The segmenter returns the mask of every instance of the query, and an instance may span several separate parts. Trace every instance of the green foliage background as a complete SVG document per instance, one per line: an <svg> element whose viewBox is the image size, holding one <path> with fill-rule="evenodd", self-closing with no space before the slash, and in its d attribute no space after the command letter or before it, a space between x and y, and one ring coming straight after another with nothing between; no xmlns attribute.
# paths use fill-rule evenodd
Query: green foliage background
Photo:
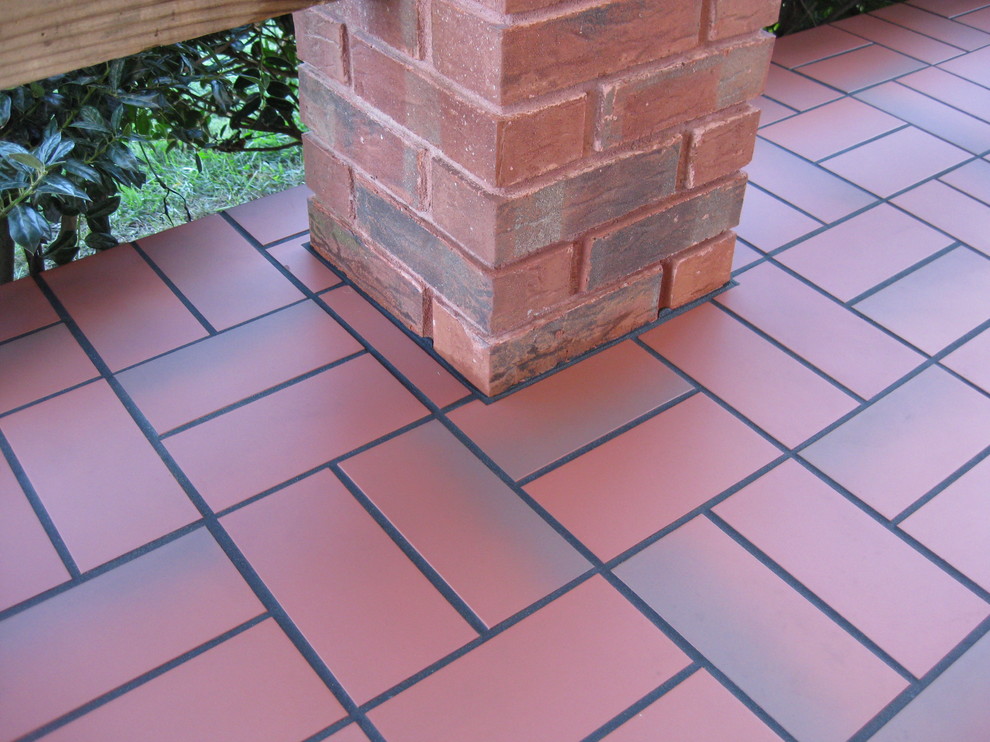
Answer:
<svg viewBox="0 0 990 742"><path fill-rule="evenodd" d="M781 0L781 11L778 24L771 29L779 36L794 33L859 13L869 12L903 0Z"/></svg>

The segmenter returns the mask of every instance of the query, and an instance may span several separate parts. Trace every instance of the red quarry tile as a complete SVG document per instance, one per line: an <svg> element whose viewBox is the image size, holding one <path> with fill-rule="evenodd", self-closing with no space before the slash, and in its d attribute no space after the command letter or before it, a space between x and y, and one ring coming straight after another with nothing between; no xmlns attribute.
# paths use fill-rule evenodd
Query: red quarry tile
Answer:
<svg viewBox="0 0 990 742"><path fill-rule="evenodd" d="M664 739L698 742L723 742L730 740L753 742L777 742L780 738L707 672L702 670L692 675L604 738L604 742L653 742Z"/></svg>
<svg viewBox="0 0 990 742"><path fill-rule="evenodd" d="M903 122L853 98L843 98L763 129L761 136L809 159L816 161L903 126Z"/></svg>
<svg viewBox="0 0 990 742"><path fill-rule="evenodd" d="M303 295L219 215L211 215L139 240L139 245L145 252L202 314L214 328L221 330L302 299Z"/></svg>
<svg viewBox="0 0 990 742"><path fill-rule="evenodd" d="M0 611L36 595L69 579L69 574L45 532L4 457L0 456L0 562Z"/></svg>
<svg viewBox="0 0 990 742"><path fill-rule="evenodd" d="M228 214L260 243L266 244L309 229L307 201L313 193L307 186L301 185L226 210Z"/></svg>
<svg viewBox="0 0 990 742"><path fill-rule="evenodd" d="M691 386L633 342L624 342L586 359L490 405L475 401L450 413L449 418L514 479L520 479L690 390Z"/></svg>
<svg viewBox="0 0 990 742"><path fill-rule="evenodd" d="M347 715L345 711L271 618L226 641L45 736L46 742L105 742L113 739L149 742L171 742L175 740L209 740L213 742L293 742L307 738Z"/></svg>
<svg viewBox="0 0 990 742"><path fill-rule="evenodd" d="M939 368L933 366L808 447L800 455L886 517L892 519L984 448L990 434L990 400Z"/></svg>
<svg viewBox="0 0 990 742"><path fill-rule="evenodd" d="M43 278L113 372L206 336L206 330L129 244L111 249L45 273Z"/></svg>
<svg viewBox="0 0 990 742"><path fill-rule="evenodd" d="M983 322L990 318L990 293L986 290L990 282L990 261L964 248L958 248L909 274L898 281L857 303L857 309L917 347L930 354L935 354Z"/></svg>
<svg viewBox="0 0 990 742"><path fill-rule="evenodd" d="M476 634L331 473L326 469L224 517L221 522L279 602L347 691L359 704L367 701L475 638Z"/></svg>
<svg viewBox="0 0 990 742"><path fill-rule="evenodd" d="M833 172L870 191L884 197L910 187L971 157L968 153L911 125L827 160L821 164Z"/></svg>
<svg viewBox="0 0 990 742"><path fill-rule="evenodd" d="M360 344L323 310L313 303L307 302L289 307L122 372L117 378L158 432L169 430L285 381L362 350Z"/></svg>
<svg viewBox="0 0 990 742"><path fill-rule="evenodd" d="M979 740L985 738L990 722L990 706L986 702L990 692L990 634L981 639L872 737L873 742L928 742L932 740Z"/></svg>
<svg viewBox="0 0 990 742"><path fill-rule="evenodd" d="M769 557L861 631L918 678L923 676L990 614L990 606L797 463L789 460L714 508L715 512Z"/></svg>
<svg viewBox="0 0 990 742"><path fill-rule="evenodd" d="M906 687L907 682L706 519L696 518L619 566L615 572L656 611L788 731L803 742L847 739Z"/></svg>
<svg viewBox="0 0 990 742"><path fill-rule="evenodd" d="M200 529L0 622L0 666L4 667L4 692L0 694L0 739L12 740L169 661L262 613L263 607L206 530Z"/></svg>
<svg viewBox="0 0 990 742"><path fill-rule="evenodd" d="M773 61L785 67L796 67L864 46L869 43L862 38L846 32L836 27L825 25L797 34L782 37L776 41L773 51Z"/></svg>
<svg viewBox="0 0 990 742"><path fill-rule="evenodd" d="M990 5L986 0L910 0L909 4L914 6L945 17L951 18L970 11Z"/></svg>
<svg viewBox="0 0 990 742"><path fill-rule="evenodd" d="M720 295L718 301L860 396L869 399L899 379L922 362L923 357L832 300L822 295L773 265L764 263L747 272L739 285Z"/></svg>
<svg viewBox="0 0 990 742"><path fill-rule="evenodd" d="M4 370L5 382L0 388L0 412L12 409L98 376L98 371L64 325L59 324L0 345L0 365Z"/></svg>
<svg viewBox="0 0 990 742"><path fill-rule="evenodd" d="M868 14L861 14L839 21L833 25L839 28L858 35L899 52L931 64L935 64L959 55L962 51L956 47L941 42L898 25L892 24Z"/></svg>
<svg viewBox="0 0 990 742"><path fill-rule="evenodd" d="M368 738L361 730L357 724L351 724L339 732L332 735L328 738L328 742L369 742Z"/></svg>
<svg viewBox="0 0 990 742"><path fill-rule="evenodd" d="M990 205L983 203L939 182L927 182L897 197L894 201L897 205L990 256Z"/></svg>
<svg viewBox="0 0 990 742"><path fill-rule="evenodd" d="M0 426L78 566L84 572L200 518L198 512L107 384L101 380L24 409L0 420Z"/></svg>
<svg viewBox="0 0 990 742"><path fill-rule="evenodd" d="M803 111L842 97L842 94L802 75L775 64L771 64L769 68L766 86L765 95L790 107Z"/></svg>
<svg viewBox="0 0 990 742"><path fill-rule="evenodd" d="M749 187L746 191L739 225L736 230L740 237L764 252L769 252L810 232L820 228L822 224L775 197L756 188Z"/></svg>
<svg viewBox="0 0 990 742"><path fill-rule="evenodd" d="M435 420L343 462L342 467L388 519L489 627L524 609L591 568L587 561L449 432Z"/></svg>
<svg viewBox="0 0 990 742"><path fill-rule="evenodd" d="M779 450L704 395L696 395L527 485L526 491L603 560L608 561L663 528L777 458Z"/></svg>
<svg viewBox="0 0 990 742"><path fill-rule="evenodd" d="M967 80L934 67L929 67L899 79L900 83L934 98L984 121L990 122L990 90Z"/></svg>
<svg viewBox="0 0 990 742"><path fill-rule="evenodd" d="M686 666L689 660L659 630L597 575L476 649L369 712L369 718L390 742L435 742L439 740L484 740L488 742L516 742L520 740L566 740L583 738Z"/></svg>
<svg viewBox="0 0 990 742"><path fill-rule="evenodd" d="M213 509L221 510L389 433L427 414L427 410L370 356L362 356L165 439L166 447Z"/></svg>
<svg viewBox="0 0 990 742"><path fill-rule="evenodd" d="M342 283L340 279L322 260L306 249L303 245L309 242L309 235L307 234L277 245L268 249L268 253L273 257L309 289L314 292L319 292Z"/></svg>
<svg viewBox="0 0 990 742"><path fill-rule="evenodd" d="M756 107L760 109L760 127L765 126L794 114L794 110L765 96L759 96L751 102Z"/></svg>
<svg viewBox="0 0 990 742"><path fill-rule="evenodd" d="M734 247L732 270L736 272L760 259L762 256L759 252L737 241Z"/></svg>
<svg viewBox="0 0 990 742"><path fill-rule="evenodd" d="M942 365L946 366L986 391L990 393L990 330L986 330L951 353L942 360Z"/></svg>
<svg viewBox="0 0 990 742"><path fill-rule="evenodd" d="M787 446L794 447L856 407L854 400L725 313L710 305L702 305L643 334L641 338L666 358Z"/></svg>
<svg viewBox="0 0 990 742"><path fill-rule="evenodd" d="M907 28L968 51L978 49L990 43L990 34L983 33L973 28L932 14L906 4L898 3L873 12L872 15Z"/></svg>
<svg viewBox="0 0 990 742"><path fill-rule="evenodd" d="M982 159L972 161L940 177L942 181L953 186L986 204L990 205L990 161Z"/></svg>
<svg viewBox="0 0 990 742"><path fill-rule="evenodd" d="M921 260L950 245L952 240L891 206L881 204L794 246L777 256L777 260L809 279L839 299L848 301Z"/></svg>
<svg viewBox="0 0 990 742"><path fill-rule="evenodd" d="M59 317L31 277L0 285L0 342L59 321Z"/></svg>
<svg viewBox="0 0 990 742"><path fill-rule="evenodd" d="M985 32L990 33L990 6L977 11L956 17L954 20L961 23L972 26Z"/></svg>
<svg viewBox="0 0 990 742"><path fill-rule="evenodd" d="M990 148L990 124L953 108L898 83L887 83L857 93L856 97L873 105L970 152L980 154Z"/></svg>
<svg viewBox="0 0 990 742"><path fill-rule="evenodd" d="M986 497L990 489L990 459L985 459L950 485L917 511L900 523L900 528L929 548L986 590L990 590L990 498Z"/></svg>
<svg viewBox="0 0 990 742"><path fill-rule="evenodd" d="M881 46L873 45L801 67L801 72L817 80L847 92L853 92L900 76L924 67L924 63Z"/></svg>
<svg viewBox="0 0 990 742"><path fill-rule="evenodd" d="M319 298L341 316L343 320L389 360L399 371L432 401L440 407L444 407L468 395L470 391L425 351L408 337L370 303L349 287L342 287Z"/></svg>
<svg viewBox="0 0 990 742"><path fill-rule="evenodd" d="M985 87L990 87L990 46L943 63L939 67L967 79L972 82ZM982 34L988 40L984 43L990 44L990 34Z"/></svg>
<svg viewBox="0 0 990 742"><path fill-rule="evenodd" d="M751 181L824 222L831 222L841 218L874 202L874 197L789 152L758 137L754 159L747 168Z"/></svg>

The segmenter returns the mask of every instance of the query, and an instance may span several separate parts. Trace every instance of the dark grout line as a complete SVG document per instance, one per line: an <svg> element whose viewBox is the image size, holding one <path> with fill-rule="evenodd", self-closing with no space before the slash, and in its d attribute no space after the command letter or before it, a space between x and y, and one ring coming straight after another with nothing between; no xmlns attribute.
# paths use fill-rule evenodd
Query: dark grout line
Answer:
<svg viewBox="0 0 990 742"><path fill-rule="evenodd" d="M136 241L131 243L131 245L135 251L156 274L159 278L211 336L217 333L216 329L193 303L149 256L145 252Z"/></svg>
<svg viewBox="0 0 990 742"><path fill-rule="evenodd" d="M902 124L880 134L862 140L848 147L836 151L812 162L821 166L834 175L839 175L826 167L825 163L840 156L847 154L864 146L875 142L909 128L913 128L911 124L887 112L881 112L897 120ZM857 187L878 198L883 197L871 191L859 184ZM855 100L866 105L863 101ZM793 150L787 150L793 152Z"/></svg>
<svg viewBox="0 0 990 742"><path fill-rule="evenodd" d="M0 341L0 349L6 345L53 328L63 324L58 320L43 326L38 327Z"/></svg>
<svg viewBox="0 0 990 742"><path fill-rule="evenodd" d="M953 242L947 246L938 250L906 268L892 275L870 288L845 301L838 300L841 305L859 314L868 321L872 319L863 314L856 308L857 304L893 285L921 269L954 251L960 247L960 243L952 237Z"/></svg>
<svg viewBox="0 0 990 742"><path fill-rule="evenodd" d="M38 405L89 385L102 379L98 374L90 378L83 381L63 388L57 391L38 398L16 407L0 412L0 420Z"/></svg>
<svg viewBox="0 0 990 742"><path fill-rule="evenodd" d="M890 519L893 525L898 526L905 520L927 504L955 482L990 456L990 444L978 454L970 459L925 494L894 517Z"/></svg>

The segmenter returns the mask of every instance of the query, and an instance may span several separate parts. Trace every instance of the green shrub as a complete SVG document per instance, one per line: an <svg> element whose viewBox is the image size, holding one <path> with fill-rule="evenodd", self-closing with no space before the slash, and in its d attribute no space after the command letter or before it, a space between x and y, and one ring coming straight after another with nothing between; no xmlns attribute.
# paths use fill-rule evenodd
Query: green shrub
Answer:
<svg viewBox="0 0 990 742"><path fill-rule="evenodd" d="M794 33L860 13L872 11L902 0L782 0L779 23L771 29L779 36Z"/></svg>

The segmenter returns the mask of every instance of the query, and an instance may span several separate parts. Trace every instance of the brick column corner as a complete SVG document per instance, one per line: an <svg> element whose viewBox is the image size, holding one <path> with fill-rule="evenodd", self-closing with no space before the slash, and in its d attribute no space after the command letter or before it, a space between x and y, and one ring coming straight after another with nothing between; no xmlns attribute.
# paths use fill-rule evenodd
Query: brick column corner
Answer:
<svg viewBox="0 0 990 742"><path fill-rule="evenodd" d="M433 339L434 347L483 392L493 395L587 350L656 319L661 308L681 306L727 283L746 178L739 170L751 159L759 112L748 103L763 90L773 38L760 29L776 20L777 0L340 0L297 13L302 114L306 126L305 155L314 246L414 332Z"/></svg>

